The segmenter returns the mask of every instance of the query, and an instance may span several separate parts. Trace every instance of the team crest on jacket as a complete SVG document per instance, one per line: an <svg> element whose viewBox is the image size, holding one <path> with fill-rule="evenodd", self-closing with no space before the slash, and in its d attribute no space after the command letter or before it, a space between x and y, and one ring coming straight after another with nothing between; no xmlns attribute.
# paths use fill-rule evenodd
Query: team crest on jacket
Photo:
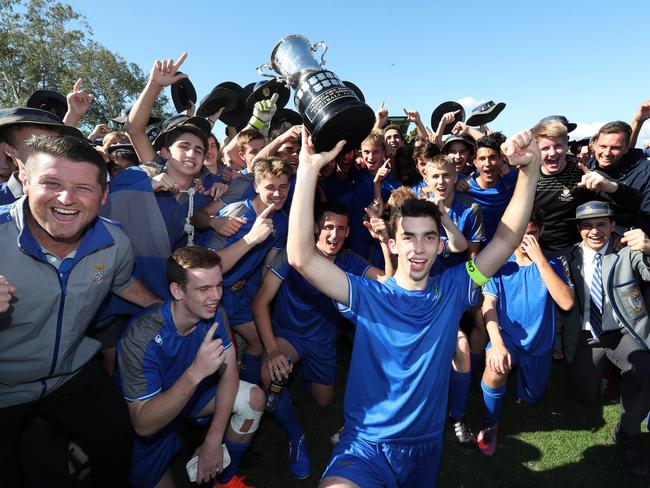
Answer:
<svg viewBox="0 0 650 488"><path fill-rule="evenodd" d="M563 187L561 194L559 196L559 200L562 201L573 201L573 197L571 193L571 189L567 187Z"/></svg>
<svg viewBox="0 0 650 488"><path fill-rule="evenodd" d="M103 260L101 263L94 262L93 261L92 266L95 271L95 273L92 282L94 284L101 284L104 280L104 270L105 264Z"/></svg>
<svg viewBox="0 0 650 488"><path fill-rule="evenodd" d="M628 298L632 307L635 312L641 312L645 307L645 306L641 292L639 288L635 287L628 292Z"/></svg>

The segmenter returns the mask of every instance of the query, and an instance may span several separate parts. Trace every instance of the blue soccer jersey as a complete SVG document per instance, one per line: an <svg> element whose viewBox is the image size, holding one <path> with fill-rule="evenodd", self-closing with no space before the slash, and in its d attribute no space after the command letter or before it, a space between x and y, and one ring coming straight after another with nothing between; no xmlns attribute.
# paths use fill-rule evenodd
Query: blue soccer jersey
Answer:
<svg viewBox="0 0 650 488"><path fill-rule="evenodd" d="M367 440L376 441L426 442L437 439L443 434L452 358L456 347L458 324L461 316L468 307L476 303L478 292L462 264L449 269L441 274L430 278L426 290L409 291L398 286L393 277L383 284L347 274L349 285L349 306L339 305L342 313L356 325L354 345L345 397L345 431Z"/></svg>
<svg viewBox="0 0 650 488"><path fill-rule="evenodd" d="M149 308L132 320L118 343L116 377L120 388L127 402L147 400L171 388L178 379L193 362L206 334L215 321L219 324L213 337L222 339L225 349L232 345L229 334L229 323L223 308L219 308L213 320L201 320L190 334L184 335L178 333L171 312L171 300ZM199 399L205 390L200 386L188 402L188 406L193 405L195 397Z"/></svg>
<svg viewBox="0 0 650 488"><path fill-rule="evenodd" d="M508 174L500 178L496 186L492 188L482 189L476 180L478 173L476 173L470 178L467 181L471 187L465 193L474 199L474 201L480 205L482 212L485 231L485 243L489 242L495 234L499 223L512 196L517 179L518 174L518 170L513 168Z"/></svg>
<svg viewBox="0 0 650 488"><path fill-rule="evenodd" d="M335 340L340 320L340 315L333 301L318 290L293 268L289 265L285 250L277 255L268 267L279 278L283 281L276 296L272 319L274 329L288 330L302 338L317 342L330 342ZM346 249L342 249L336 256L334 262L342 270L355 275L364 276L370 267L369 263L354 253Z"/></svg>
<svg viewBox="0 0 650 488"><path fill-rule="evenodd" d="M554 349L556 330L556 314L554 301L551 297L536 265L520 266L513 254L504 265L483 288L483 294L497 297L497 312L499 320L500 332L507 349L514 347L531 355L547 355ZM562 262L558 259L549 259L550 264L556 274L569 284Z"/></svg>
<svg viewBox="0 0 650 488"><path fill-rule="evenodd" d="M463 193L455 193L448 215L454 224L460 231L466 239L468 243L479 243L485 241L485 230L483 222L482 211L479 205L470 196ZM467 255L464 253L447 253L439 257L441 269L445 269L462 263L466 261ZM447 238L444 228L441 228L441 238Z"/></svg>
<svg viewBox="0 0 650 488"><path fill-rule="evenodd" d="M247 279L259 272L266 256L271 249L283 249L286 244L288 221L287 215L282 211L275 211L272 217L274 231L265 241L257 245L242 257L230 271L224 275L224 287L229 287L241 280ZM248 199L228 205L220 210L216 217L230 216L244 218L246 221L234 235L228 237L222 236L213 231L206 232L199 240L199 245L218 250L228 247L245 236L251 229L257 216L252 204L253 200Z"/></svg>

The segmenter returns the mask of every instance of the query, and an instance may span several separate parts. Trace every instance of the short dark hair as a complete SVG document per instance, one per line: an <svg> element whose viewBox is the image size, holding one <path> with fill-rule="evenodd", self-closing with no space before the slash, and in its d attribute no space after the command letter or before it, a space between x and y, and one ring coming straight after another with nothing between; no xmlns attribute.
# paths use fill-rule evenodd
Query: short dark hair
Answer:
<svg viewBox="0 0 650 488"><path fill-rule="evenodd" d="M395 239L398 222L404 217L430 217L435 221L438 229L439 230L441 226L441 217L439 209L435 204L427 200L415 200L407 199L401 205L396 207L391 216L389 228L391 233L391 238Z"/></svg>
<svg viewBox="0 0 650 488"><path fill-rule="evenodd" d="M487 135L480 138L476 141L476 152L480 148L487 148L495 150L497 154L501 154L501 150L500 148L503 135L497 136L494 134L490 134L492 135Z"/></svg>
<svg viewBox="0 0 650 488"><path fill-rule="evenodd" d="M626 137L626 144L629 144L632 133L632 129L630 125L625 122L621 121L613 121L605 124L601 127L595 135L595 141L599 138L601 134L605 134L624 133Z"/></svg>
<svg viewBox="0 0 650 488"><path fill-rule="evenodd" d="M196 126L192 124L181 124L171 129L165 136L165 140L164 147L168 148L176 142L184 134L189 133L194 135L200 139L203 145L204 152L207 152L208 144L208 136L203 130Z"/></svg>
<svg viewBox="0 0 650 488"><path fill-rule="evenodd" d="M428 142L423 145L416 147L413 152L413 159L416 160L422 157L427 160L429 160L438 155L441 154L439 147L435 144Z"/></svg>
<svg viewBox="0 0 650 488"><path fill-rule="evenodd" d="M328 212L336 214L346 216L350 221L350 211L346 205L338 201L328 201L320 203L315 207L314 217L317 223L323 218L324 214Z"/></svg>
<svg viewBox="0 0 650 488"><path fill-rule="evenodd" d="M533 207L529 221L539 228L543 227L544 223L545 215L545 213L542 209L537 207Z"/></svg>
<svg viewBox="0 0 650 488"><path fill-rule="evenodd" d="M55 125L33 123L23 123L21 124L16 124L10 125L0 128L0 142L5 142L15 148L19 142L16 138L16 134L22 129L27 128L48 130L56 132L57 134L61 134L61 130Z"/></svg>
<svg viewBox="0 0 650 488"><path fill-rule="evenodd" d="M394 124L389 124L383 128L384 134L389 130L395 130L399 133L401 138L403 139L403 136L401 131L398 125Z"/></svg>
<svg viewBox="0 0 650 488"><path fill-rule="evenodd" d="M28 171L33 157L38 154L46 154L62 158L74 162L82 162L91 164L97 167L98 171L98 182L103 189L106 185L107 175L107 165L102 155L91 145L86 141L73 136L64 135L60 136L33 136L26 141L26 145L31 149L32 153L26 162L26 167Z"/></svg>
<svg viewBox="0 0 650 488"><path fill-rule="evenodd" d="M167 270L166 272L168 284L177 283L184 291L188 282L187 270L198 269L210 269L221 265L221 258L216 252L204 247L193 246L176 249L167 261Z"/></svg>

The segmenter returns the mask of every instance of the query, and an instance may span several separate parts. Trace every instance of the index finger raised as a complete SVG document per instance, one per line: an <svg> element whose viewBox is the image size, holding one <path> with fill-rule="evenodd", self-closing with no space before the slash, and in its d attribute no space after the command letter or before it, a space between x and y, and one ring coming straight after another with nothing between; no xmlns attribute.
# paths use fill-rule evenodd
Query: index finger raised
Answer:
<svg viewBox="0 0 650 488"><path fill-rule="evenodd" d="M175 71L182 65L186 58L187 58L188 54L187 52L183 52L178 59L174 65Z"/></svg>
<svg viewBox="0 0 650 488"><path fill-rule="evenodd" d="M80 91L81 89L81 85L82 85L84 80L81 78L79 78L75 83L73 89L73 91Z"/></svg>
<svg viewBox="0 0 650 488"><path fill-rule="evenodd" d="M269 214L275 207L275 205L273 204L271 204L265 208L258 216L258 218L267 218Z"/></svg>
<svg viewBox="0 0 650 488"><path fill-rule="evenodd" d="M583 163L579 162L578 165L579 169L585 174L590 174L592 171L586 166Z"/></svg>
<svg viewBox="0 0 650 488"><path fill-rule="evenodd" d="M214 336L214 334L219 325L220 324L216 321L215 321L210 328L206 333L205 337L203 342L208 343L212 341Z"/></svg>

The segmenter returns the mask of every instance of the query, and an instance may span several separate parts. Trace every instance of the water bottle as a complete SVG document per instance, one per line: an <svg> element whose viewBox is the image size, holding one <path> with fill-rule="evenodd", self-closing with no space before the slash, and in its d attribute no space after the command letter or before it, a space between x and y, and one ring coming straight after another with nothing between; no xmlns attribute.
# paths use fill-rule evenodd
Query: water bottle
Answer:
<svg viewBox="0 0 650 488"><path fill-rule="evenodd" d="M283 377L279 380L273 379L267 393L267 399L265 409L268 412L274 412L277 407L282 393L288 382L288 377L286 378ZM287 360L290 365L291 363L291 359L287 355Z"/></svg>

